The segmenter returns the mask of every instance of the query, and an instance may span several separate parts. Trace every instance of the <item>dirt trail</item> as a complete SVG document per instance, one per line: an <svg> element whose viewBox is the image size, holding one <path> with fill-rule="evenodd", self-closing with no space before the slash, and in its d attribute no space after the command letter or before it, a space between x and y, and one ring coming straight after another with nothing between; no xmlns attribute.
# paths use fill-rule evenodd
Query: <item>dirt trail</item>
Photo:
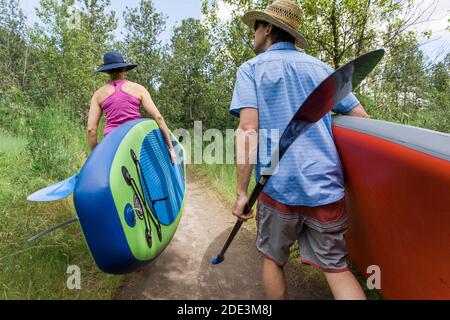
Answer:
<svg viewBox="0 0 450 320"><path fill-rule="evenodd" d="M236 221L230 213L230 208L226 207L220 197L207 186L188 178L187 187L187 199L182 219L178 230L172 242L159 258L147 265L144 269L133 274L119 291L117 299L222 299L226 300L235 299L247 299L251 300L264 299L264 295L261 277L262 258L255 248L255 236L244 226L229 249L224 262L217 266L212 266L210 261L220 250ZM294 266L289 264L286 268L289 290L289 298L294 299L331 299L331 293L318 283L313 283Z"/></svg>

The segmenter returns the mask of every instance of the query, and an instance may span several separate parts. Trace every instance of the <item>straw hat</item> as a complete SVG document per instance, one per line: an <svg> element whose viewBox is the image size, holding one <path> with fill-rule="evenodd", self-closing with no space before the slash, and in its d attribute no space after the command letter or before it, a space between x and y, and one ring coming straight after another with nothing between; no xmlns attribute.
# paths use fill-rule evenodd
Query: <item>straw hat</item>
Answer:
<svg viewBox="0 0 450 320"><path fill-rule="evenodd" d="M306 39L298 31L303 18L303 13L299 6L295 4L292 0L276 0L264 10L256 10L248 12L242 17L245 24L252 28L254 28L256 21L265 21L287 32L296 39L296 45L305 50L308 46Z"/></svg>

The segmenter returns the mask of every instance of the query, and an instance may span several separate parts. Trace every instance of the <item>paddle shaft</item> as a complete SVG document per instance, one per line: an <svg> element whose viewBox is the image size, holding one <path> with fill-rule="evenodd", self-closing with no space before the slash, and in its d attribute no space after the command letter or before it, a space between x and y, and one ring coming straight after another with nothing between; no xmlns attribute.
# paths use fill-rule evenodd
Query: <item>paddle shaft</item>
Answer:
<svg viewBox="0 0 450 320"><path fill-rule="evenodd" d="M64 227L70 224L77 222L79 219L80 218L76 217L74 218L73 218L60 224L50 228L34 236L27 240L29 242L31 242L36 240L56 230Z"/></svg>

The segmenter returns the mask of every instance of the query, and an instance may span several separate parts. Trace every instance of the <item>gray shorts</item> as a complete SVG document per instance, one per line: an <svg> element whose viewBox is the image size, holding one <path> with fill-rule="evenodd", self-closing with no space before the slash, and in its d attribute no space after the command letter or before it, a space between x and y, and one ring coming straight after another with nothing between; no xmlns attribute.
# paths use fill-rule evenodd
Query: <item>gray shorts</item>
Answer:
<svg viewBox="0 0 450 320"><path fill-rule="evenodd" d="M346 260L347 253L346 244L344 236L347 229L347 217L346 212L336 220L325 223L301 212L289 213L282 213L273 206L259 201L256 218L258 231L256 244L257 248L263 255L272 260L280 266L284 266L288 261L290 253L290 246L298 240L299 248L299 255L302 263L308 264L318 268L326 272L341 272L348 271L348 266Z"/></svg>

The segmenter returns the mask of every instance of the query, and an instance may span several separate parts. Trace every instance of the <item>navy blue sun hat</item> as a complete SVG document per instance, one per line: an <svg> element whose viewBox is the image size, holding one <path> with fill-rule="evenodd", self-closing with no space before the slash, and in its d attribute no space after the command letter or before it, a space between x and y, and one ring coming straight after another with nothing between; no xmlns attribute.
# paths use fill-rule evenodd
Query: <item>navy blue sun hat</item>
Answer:
<svg viewBox="0 0 450 320"><path fill-rule="evenodd" d="M126 63L121 53L117 51L109 51L111 52L107 52L104 56L104 64L97 68L96 72L107 72L116 69L126 68L127 72L137 67L137 65L133 64Z"/></svg>

